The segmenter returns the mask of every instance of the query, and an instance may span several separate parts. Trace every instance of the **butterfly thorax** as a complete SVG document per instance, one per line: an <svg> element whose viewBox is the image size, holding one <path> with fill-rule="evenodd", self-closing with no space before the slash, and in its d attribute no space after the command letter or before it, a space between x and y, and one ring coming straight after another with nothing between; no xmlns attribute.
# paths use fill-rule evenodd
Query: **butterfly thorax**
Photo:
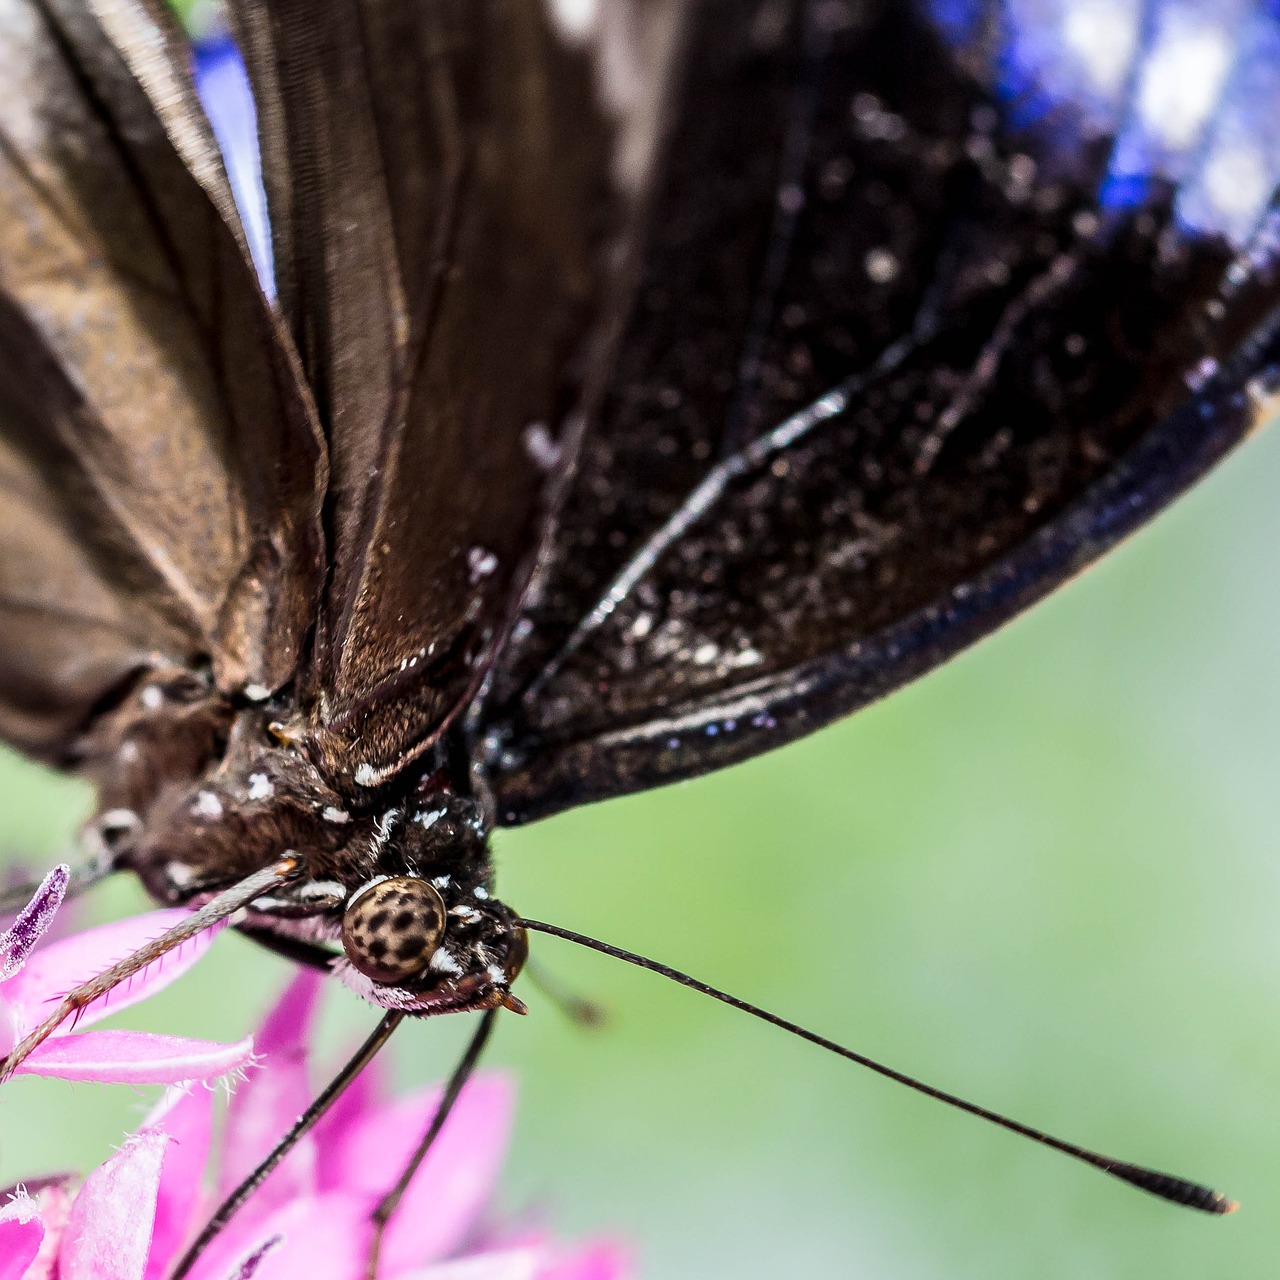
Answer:
<svg viewBox="0 0 1280 1280"><path fill-rule="evenodd" d="M424 1014L510 1003L509 986L524 962L525 940L509 909L491 897L492 872L486 815L478 802L451 786L438 768L414 772L358 805L332 787L295 740L280 731L279 708L232 703L189 672L174 670L150 678L99 723L91 745L102 804L89 832L122 867L135 871L152 897L167 905L195 905L291 853L302 862L297 877L249 907L239 925L248 932L322 945L337 943L331 967L344 982L375 1004Z"/></svg>

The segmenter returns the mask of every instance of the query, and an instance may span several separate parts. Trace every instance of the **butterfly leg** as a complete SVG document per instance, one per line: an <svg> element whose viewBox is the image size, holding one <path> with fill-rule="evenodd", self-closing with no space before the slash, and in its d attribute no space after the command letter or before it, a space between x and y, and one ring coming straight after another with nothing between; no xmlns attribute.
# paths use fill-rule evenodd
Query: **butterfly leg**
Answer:
<svg viewBox="0 0 1280 1280"><path fill-rule="evenodd" d="M338 957L338 953L320 945L272 932L268 929L245 923L235 926L239 932L267 950L285 959L317 970L326 974L331 973L332 963Z"/></svg>
<svg viewBox="0 0 1280 1280"><path fill-rule="evenodd" d="M224 920L260 896L288 880L296 873L299 863L297 856L289 855L270 866L245 878L218 894L176 926L90 980L75 987L59 1002L52 1014L14 1047L0 1065L0 1083L6 1081L29 1054L42 1043L68 1018L186 941Z"/></svg>
<svg viewBox="0 0 1280 1280"><path fill-rule="evenodd" d="M485 1012L461 1060L448 1081L430 1124L394 1186L382 1197L371 1216L372 1233L365 1280L377 1280L378 1263L384 1234L409 1185L444 1125L474 1069L491 1033L497 1009L490 1009Z"/></svg>
<svg viewBox="0 0 1280 1280"><path fill-rule="evenodd" d="M609 1011L604 1005L569 989L530 957L525 963L521 974L571 1022L579 1028L590 1030L601 1029L609 1020Z"/></svg>
<svg viewBox="0 0 1280 1280"><path fill-rule="evenodd" d="M210 1244L281 1161L314 1126L383 1046L405 1016L402 1011L387 1012L363 1044L263 1159L220 1205L171 1273L169 1280L183 1280Z"/></svg>

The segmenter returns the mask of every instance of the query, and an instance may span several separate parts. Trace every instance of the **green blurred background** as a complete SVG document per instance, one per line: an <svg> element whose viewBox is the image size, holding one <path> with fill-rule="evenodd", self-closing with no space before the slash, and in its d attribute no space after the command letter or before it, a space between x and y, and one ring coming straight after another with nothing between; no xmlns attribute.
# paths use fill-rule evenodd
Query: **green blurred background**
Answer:
<svg viewBox="0 0 1280 1280"><path fill-rule="evenodd" d="M1273 1277L1280 1268L1280 868L1280 676L1275 638L1280 634L1280 434L1273 430L1245 447L1186 499L1094 571L970 654L878 706L786 750L700 781L589 808L498 838L502 893L525 913L563 923L673 963L941 1085L1107 1152L1209 1180L1244 1202L1240 1214L1221 1221L1170 1208L1093 1172L896 1088L691 993L547 938L535 940L540 961L614 1011L608 1030L584 1034L531 991L529 1019L504 1018L492 1058L517 1073L523 1101L502 1197L509 1206L544 1205L565 1231L613 1230L632 1240L648 1277L817 1275L884 1278ZM0 1096L0 1183L101 1160L147 1105L134 1090L18 1079ZM237 1037L250 1027L285 981L288 966L225 934L201 967L124 1021L201 1036ZM0 768L5 857L46 861L68 851L87 796L27 764L6 758ZM409 1027L393 1048L405 1082L446 1072L467 1028L448 1020ZM333 1047L372 1024L372 1013L344 992L333 993L326 1036ZM100 890L91 915L112 916L142 905L133 885Z"/></svg>

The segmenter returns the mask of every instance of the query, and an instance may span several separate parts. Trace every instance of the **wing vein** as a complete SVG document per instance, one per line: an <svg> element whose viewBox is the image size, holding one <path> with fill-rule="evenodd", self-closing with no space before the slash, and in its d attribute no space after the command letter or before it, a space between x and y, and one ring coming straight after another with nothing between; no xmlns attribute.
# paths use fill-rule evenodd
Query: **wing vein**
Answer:
<svg viewBox="0 0 1280 1280"><path fill-rule="evenodd" d="M715 507L733 481L793 445L825 423L839 416L871 382L896 368L917 345L919 336L911 334L888 347L868 370L850 377L711 469L666 521L652 533L616 576L589 614L581 621L523 694L522 701L533 702L593 632L599 629L661 557L680 538Z"/></svg>
<svg viewBox="0 0 1280 1280"><path fill-rule="evenodd" d="M797 79L791 86L789 118L783 140L776 179L773 221L767 237L768 245L737 367L735 392L726 417L721 450L723 460L740 448L748 427L749 400L757 387L779 295L784 282L803 205L802 182L821 91L821 76L831 49L828 28L814 13L812 5L807 5L802 40L807 47Z"/></svg>

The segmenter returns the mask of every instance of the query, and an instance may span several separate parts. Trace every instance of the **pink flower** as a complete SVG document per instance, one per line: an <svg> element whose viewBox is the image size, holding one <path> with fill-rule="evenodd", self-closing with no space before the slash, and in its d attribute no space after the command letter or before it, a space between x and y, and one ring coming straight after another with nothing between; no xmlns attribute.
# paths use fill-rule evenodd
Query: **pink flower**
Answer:
<svg viewBox="0 0 1280 1280"><path fill-rule="evenodd" d="M252 1040L228 1044L124 1030L109 1030L72 1034L75 1024L90 1024L146 998L184 974L211 945L213 931L207 931L83 1009L79 1017L64 1024L19 1066L18 1072L74 1080L138 1084L171 1083L216 1078L242 1067L251 1058ZM36 949L57 913L69 879L67 866L54 867L10 928L0 936L0 1057L5 1054L50 1013L57 1001L79 983L89 979L186 918L186 910L157 911L88 930ZM0 1280L6 1275L0 1260Z"/></svg>
<svg viewBox="0 0 1280 1280"><path fill-rule="evenodd" d="M139 1131L76 1190L63 1180L16 1192L0 1210L0 1280L162 1280L219 1201L249 1172L313 1097L304 1049L323 980L308 972L297 978L265 1020L256 1041L266 1069L253 1072L233 1096L221 1134L212 1187L203 1180L212 1144L214 1097L208 1089L171 1088ZM434 1087L388 1101L377 1061L352 1084L313 1132L294 1149L207 1250L191 1273L191 1280L363 1280L370 1236L370 1212L396 1176L430 1121L441 1094ZM513 1105L512 1089L503 1076L479 1076L466 1088L410 1187L384 1238L378 1280L623 1280L627 1270L619 1248L607 1242L565 1250L539 1230L502 1228L487 1217L486 1206L507 1145Z"/></svg>

